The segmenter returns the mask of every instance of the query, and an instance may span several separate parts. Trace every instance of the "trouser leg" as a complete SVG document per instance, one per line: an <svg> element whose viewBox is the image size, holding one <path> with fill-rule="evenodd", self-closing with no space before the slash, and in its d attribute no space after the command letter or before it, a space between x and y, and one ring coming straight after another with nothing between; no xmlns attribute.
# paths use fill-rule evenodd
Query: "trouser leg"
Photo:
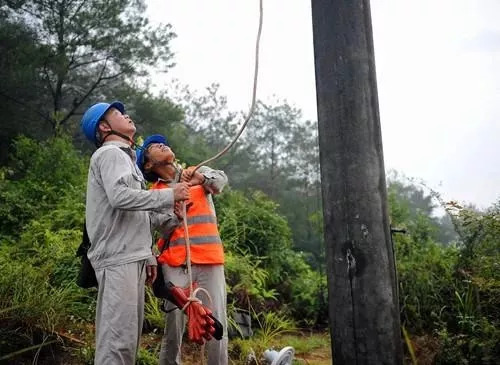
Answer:
<svg viewBox="0 0 500 365"><path fill-rule="evenodd" d="M207 342L208 360L208 365L228 365L228 347L227 324L226 301L226 286L223 265L193 265L193 275L201 288L205 288L210 294L212 300L211 304L205 293L201 292L196 296L201 299L204 305L208 306L212 310L214 317L218 319L222 324L224 329L223 337L220 341L213 339Z"/></svg>
<svg viewBox="0 0 500 365"><path fill-rule="evenodd" d="M212 302L206 296L203 292L199 292L198 297L202 300L203 304L207 306L212 310L213 314L221 323L224 329L223 337L220 341L213 339L207 342L208 358L208 365L228 365L228 359L227 314L226 311L226 286L223 265L192 265L193 281L197 282L199 287L206 289L210 294ZM186 322L184 313L179 310L175 310L166 314L166 325L160 352L160 365L180 365L182 338L184 331ZM181 267L171 267L165 264L163 267L165 280L170 281L175 285L184 288L189 285L189 280L188 275L185 269ZM167 302L167 310L175 307L172 303Z"/></svg>
<svg viewBox="0 0 500 365"><path fill-rule="evenodd" d="M145 267L145 260L137 262L115 266L96 271L96 275L98 283L98 293L96 313L96 342L95 365L134 365L142 328L144 312L144 285L146 276Z"/></svg>
<svg viewBox="0 0 500 365"><path fill-rule="evenodd" d="M185 329L186 321L185 314L180 310L172 303L167 300L165 309L169 311L165 316L166 323L161 345L159 363L161 365L181 365L181 355L182 337ZM171 267L167 265L162 265L164 276L166 281L170 281L175 285L183 288L188 286L188 277L183 268L181 267Z"/></svg>

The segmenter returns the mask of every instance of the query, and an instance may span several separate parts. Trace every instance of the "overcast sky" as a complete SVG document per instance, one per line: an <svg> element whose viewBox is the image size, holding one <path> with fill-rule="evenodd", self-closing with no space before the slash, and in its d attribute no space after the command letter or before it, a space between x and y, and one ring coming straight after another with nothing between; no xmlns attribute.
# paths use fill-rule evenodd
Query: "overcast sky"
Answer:
<svg viewBox="0 0 500 365"><path fill-rule="evenodd" d="M500 0L371 0L380 111L386 169L395 169L409 176L423 179L449 199L474 203L485 208L500 198ZM217 81L233 110L246 110L250 102L253 76L254 46L258 21L258 0L146 0L149 5L148 12L153 22L171 23L178 36L172 43L177 65L166 75L154 79L163 89L173 77L195 89L201 89ZM258 98L269 102L274 95L302 109L306 119L317 120L310 0L264 0L264 26L262 34Z"/></svg>

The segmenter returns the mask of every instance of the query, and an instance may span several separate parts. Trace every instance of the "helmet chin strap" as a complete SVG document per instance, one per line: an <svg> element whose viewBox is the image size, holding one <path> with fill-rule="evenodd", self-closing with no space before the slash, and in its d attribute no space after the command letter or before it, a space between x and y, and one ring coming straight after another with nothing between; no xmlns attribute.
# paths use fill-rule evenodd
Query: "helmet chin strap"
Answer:
<svg viewBox="0 0 500 365"><path fill-rule="evenodd" d="M136 148L142 148L142 147L136 144L133 139L132 139L128 136L120 132L113 130L110 124L107 120L103 120L103 122L107 124L107 125L110 129L108 133L102 137L102 142L99 143L99 146L103 144L107 138L111 135L115 135L125 140L130 143L130 144Z"/></svg>

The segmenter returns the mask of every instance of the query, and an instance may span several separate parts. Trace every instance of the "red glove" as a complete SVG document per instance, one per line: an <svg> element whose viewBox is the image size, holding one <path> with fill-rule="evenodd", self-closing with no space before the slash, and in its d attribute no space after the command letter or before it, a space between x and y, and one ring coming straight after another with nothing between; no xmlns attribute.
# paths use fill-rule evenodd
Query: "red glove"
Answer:
<svg viewBox="0 0 500 365"><path fill-rule="evenodd" d="M211 340L216 330L214 319L210 310L199 301L189 301L188 297L189 295L189 288L180 288L175 286L169 282L168 287L174 299L174 303L180 308L184 310L188 318L187 324L188 328L188 334L189 340L200 344L204 344L204 340ZM193 291L197 288L196 282L193 286Z"/></svg>

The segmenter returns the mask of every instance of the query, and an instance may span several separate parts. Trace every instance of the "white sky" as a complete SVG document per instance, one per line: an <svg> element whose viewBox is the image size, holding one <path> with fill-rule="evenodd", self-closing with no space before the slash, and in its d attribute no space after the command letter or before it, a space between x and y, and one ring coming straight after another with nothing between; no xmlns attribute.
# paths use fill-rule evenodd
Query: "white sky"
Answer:
<svg viewBox="0 0 500 365"><path fill-rule="evenodd" d="M500 23L500 0L371 0L385 165L387 169L395 169L407 175L423 179L442 193L445 198L474 203L480 207L488 206L500 197ZM166 88L170 79L174 78L194 89L202 89L214 82L220 83L221 94L227 96L231 110L246 110L250 102L253 76L254 49L258 18L258 0L147 0L149 16L153 22L171 23L178 36L172 43L177 65L167 75L154 77L158 87ZM258 98L270 102L273 95L286 100L302 109L306 119L317 120L310 0L264 0L264 23L261 46Z"/></svg>

